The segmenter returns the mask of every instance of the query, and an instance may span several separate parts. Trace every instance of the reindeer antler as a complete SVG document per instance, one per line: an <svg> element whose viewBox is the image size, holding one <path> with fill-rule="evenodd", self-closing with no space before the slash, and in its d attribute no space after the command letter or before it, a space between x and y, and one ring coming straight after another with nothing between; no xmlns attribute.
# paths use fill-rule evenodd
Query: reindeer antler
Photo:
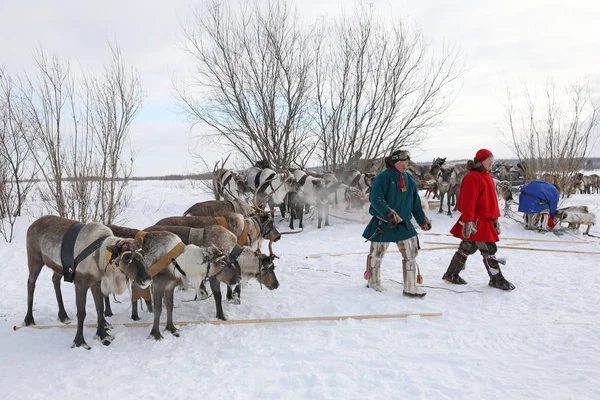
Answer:
<svg viewBox="0 0 600 400"><path fill-rule="evenodd" d="M273 257L278 259L280 258L276 255L274 253L272 249L273 240L270 240L268 246L270 255L268 256Z"/></svg>

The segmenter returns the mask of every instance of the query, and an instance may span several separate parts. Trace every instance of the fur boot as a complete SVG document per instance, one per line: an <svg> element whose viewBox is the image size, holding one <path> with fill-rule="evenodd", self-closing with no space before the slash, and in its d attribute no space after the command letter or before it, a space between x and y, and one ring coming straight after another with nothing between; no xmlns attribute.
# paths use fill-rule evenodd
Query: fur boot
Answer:
<svg viewBox="0 0 600 400"><path fill-rule="evenodd" d="M403 261L403 281L404 285L403 290L403 294L407 296L414 297L422 297L426 295L426 292L421 288L416 285L417 275L417 270L416 261Z"/></svg>
<svg viewBox="0 0 600 400"><path fill-rule="evenodd" d="M443 276L443 280L455 284L465 284L467 283L464 279L459 276L459 274L464 268L467 257L461 250L456 251L450 263L446 272Z"/></svg>

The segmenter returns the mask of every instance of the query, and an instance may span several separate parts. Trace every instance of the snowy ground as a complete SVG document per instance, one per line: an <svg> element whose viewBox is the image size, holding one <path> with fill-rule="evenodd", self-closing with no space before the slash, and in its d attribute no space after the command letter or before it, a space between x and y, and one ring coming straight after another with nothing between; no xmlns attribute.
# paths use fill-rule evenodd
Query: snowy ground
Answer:
<svg viewBox="0 0 600 400"><path fill-rule="evenodd" d="M430 211L434 232L441 236L420 234L422 249L418 260L428 293L422 300L402 297L400 256L397 252L386 255L382 275L387 290L380 294L364 287L365 254L305 258L324 253L355 253L369 250L361 235L367 218L358 214L344 214L357 223L331 217L331 226L317 231L315 221L308 220L303 234L286 236L274 245L280 289L261 291L257 282L250 282L242 293L242 305L224 302L225 313L229 320L264 318L406 313L411 312L443 312L443 317L251 325L193 325L181 327L180 339L167 334L160 343L147 338L151 328L126 328L115 324L130 321L129 294L117 297L122 303L113 305L114 342L107 348L93 338L93 328L83 331L91 350L70 349L75 329L11 329L22 323L26 310L27 267L24 243L26 228L36 217L24 217L18 221L18 232L13 244L0 243L3 285L0 294L0 399L13 399L249 399L600 399L600 274L598 268L600 239L584 237L580 232L559 236L525 231L515 220L502 218L503 237L528 240L504 239L500 245L565 251L551 252L500 249L498 255L509 259L503 273L517 288L511 293L487 287L488 278L478 254L471 257L462 275L470 284L456 287L440 280L454 250L430 250L438 242L457 244L457 240L445 235L456 219ZM192 204L208 197L184 182L134 182L135 203L126 213L128 227L143 228L166 216L179 215ZM39 277L35 295L34 316L38 325L59 324L50 270L46 268ZM175 320L214 320L214 301L181 302L193 298L193 292L176 291ZM73 324L76 320L74 293L69 283L63 283L64 301ZM568 203L590 205L594 211L600 204L600 195L577 195ZM95 323L94 303L88 295L88 323ZM152 316L143 310L142 321L152 321ZM281 221L278 226L285 231L288 225ZM577 251L598 253L576 255ZM600 235L598 227L590 232Z"/></svg>

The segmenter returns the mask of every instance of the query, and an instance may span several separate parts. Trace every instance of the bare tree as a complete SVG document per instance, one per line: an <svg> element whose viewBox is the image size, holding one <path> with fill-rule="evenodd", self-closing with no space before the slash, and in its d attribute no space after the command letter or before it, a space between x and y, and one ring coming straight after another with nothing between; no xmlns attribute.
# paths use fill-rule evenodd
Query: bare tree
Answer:
<svg viewBox="0 0 600 400"><path fill-rule="evenodd" d="M318 54L314 69L316 80L315 118L318 128L319 149L323 164L330 168L346 168L354 155L360 152L365 159L374 159L388 152L390 148L418 146L427 135L427 130L440 122L443 115L453 101L454 83L465 71L459 51L444 46L438 55L431 50L418 30L410 28L408 24L394 17L377 18L373 6L358 5L353 15L344 14L332 28L324 27L319 37L323 39L315 45Z"/></svg>
<svg viewBox="0 0 600 400"><path fill-rule="evenodd" d="M99 208L101 214L99 219L105 223L113 223L117 217L129 203L130 197L126 191L127 181L131 176L133 165L133 156L131 152L127 153L130 127L141 107L143 100L143 94L139 71L133 67L126 67L121 53L118 47L110 45L111 61L105 68L102 77L88 79L85 85L87 96L93 99L87 103L86 112L87 122L85 128L94 134L94 142L101 157L99 161L99 174L101 178L98 194Z"/></svg>
<svg viewBox="0 0 600 400"><path fill-rule="evenodd" d="M4 188L16 197L10 200L11 206L9 214L20 216L27 196L34 184L35 169L30 150L25 139L28 128L27 116L21 100L17 94L17 87L13 79L0 66L0 162L3 166L5 182Z"/></svg>
<svg viewBox="0 0 600 400"><path fill-rule="evenodd" d="M582 169L584 159L590 155L598 137L598 124L600 120L600 109L592 102L589 87L579 84L573 84L567 88L563 94L558 93L555 83L546 83L544 94L545 104L538 108L535 96L525 87L524 91L525 107L518 109L509 90L506 111L507 130L503 134L505 142L519 159L524 167L527 181L538 178L544 178L564 189L563 194L569 195L574 175Z"/></svg>
<svg viewBox="0 0 600 400"><path fill-rule="evenodd" d="M127 204L130 197L126 190L128 179L131 175L133 159L132 154L127 154L129 129L142 103L142 92L138 70L125 67L119 48L110 44L111 58L102 75L84 74L81 83L75 84L68 63L61 62L56 55L49 59L39 50L36 62L40 76L35 82L28 77L21 82L21 90L31 126L27 141L46 185L40 185L41 198L46 201L50 212L84 222L92 220L111 224Z"/></svg>
<svg viewBox="0 0 600 400"><path fill-rule="evenodd" d="M69 64L61 62L55 54L49 60L40 48L36 55L35 62L39 75L36 83L27 76L20 84L20 91L28 117L31 129L26 136L27 142L44 181L46 185L39 186L40 195L52 212L64 217L68 217L63 186L63 160L65 152L64 140L66 127L65 119L68 108L68 100L74 96L74 84L71 76Z"/></svg>
<svg viewBox="0 0 600 400"><path fill-rule="evenodd" d="M214 0L206 0L201 9L196 9L190 23L184 27L187 49L196 61L196 76L189 82L175 89L184 113L193 124L202 124L208 127L230 147L238 152L251 162L266 159L275 167L284 167L314 151L315 146L307 146L311 138L310 119L308 115L309 97L313 89L311 74L314 59L310 44L311 31L305 29L289 3L276 0L269 1L263 10L258 3L243 8L241 15L234 13L229 6Z"/></svg>

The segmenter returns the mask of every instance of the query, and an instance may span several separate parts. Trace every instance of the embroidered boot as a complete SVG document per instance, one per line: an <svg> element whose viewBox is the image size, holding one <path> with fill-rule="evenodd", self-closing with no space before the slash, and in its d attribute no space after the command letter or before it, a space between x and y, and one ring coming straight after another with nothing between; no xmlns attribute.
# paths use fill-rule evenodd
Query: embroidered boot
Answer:
<svg viewBox="0 0 600 400"><path fill-rule="evenodd" d="M514 290L515 286L504 278L500 269L498 261L494 256L489 256L484 259L484 264L488 273L490 277L489 286L503 290L508 290L506 291Z"/></svg>

